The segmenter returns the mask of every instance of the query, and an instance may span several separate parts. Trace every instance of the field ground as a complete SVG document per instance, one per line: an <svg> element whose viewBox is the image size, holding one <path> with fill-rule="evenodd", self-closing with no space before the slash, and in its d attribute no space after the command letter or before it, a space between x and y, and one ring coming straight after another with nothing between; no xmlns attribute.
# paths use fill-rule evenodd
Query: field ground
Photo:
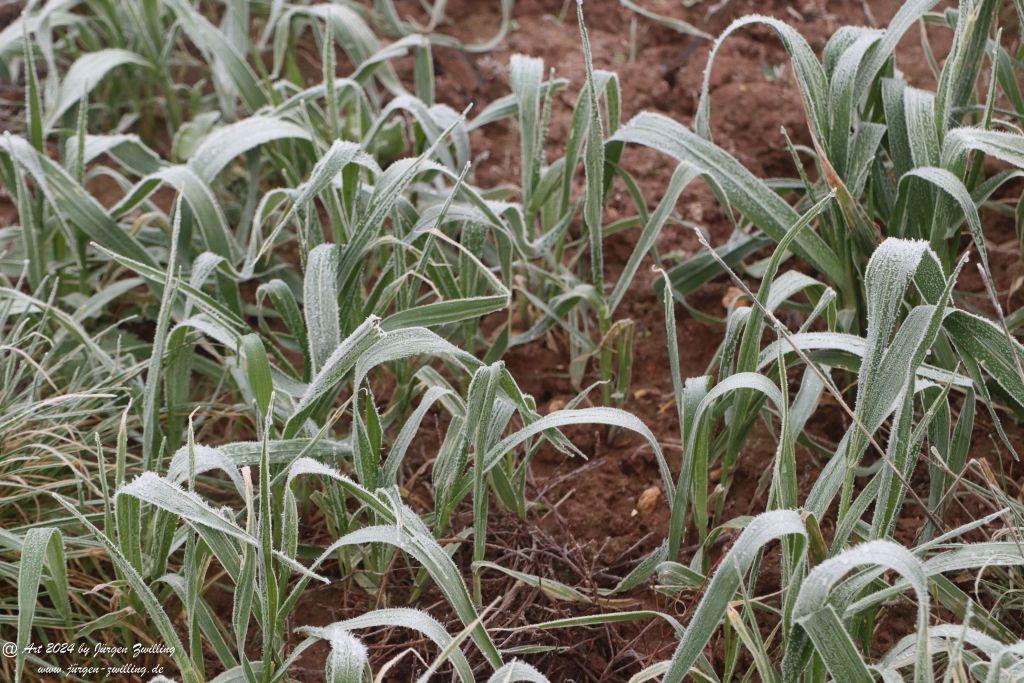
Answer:
<svg viewBox="0 0 1024 683"><path fill-rule="evenodd" d="M524 519L492 502L486 548L487 561L513 571L559 581L590 596L613 585L669 536L670 510L655 456L642 437L623 429L585 425L562 429L586 458L585 462L543 445L527 470L525 498L532 503ZM679 635L660 619L540 631L519 628L547 621L626 609L648 609L671 614L686 625L701 594L693 589L673 598L652 590L649 583L593 604L554 599L547 592L499 571L482 571L482 605L495 605L484 620L499 649L553 646L522 657L552 680L625 681L643 668L673 656ZM760 25L735 34L717 57L710 80L713 141L761 179L796 175L782 129L799 145L812 145L803 104L787 51L769 29ZM573 111L587 77L573 3L558 0L517 0L510 34L492 50L476 53L434 45L435 99L459 112L472 105L471 116L509 93L509 59L517 52L539 58L569 85L553 96L547 149L549 160L562 154L573 129ZM642 111L660 112L688 126L694 122L710 41L649 22L614 0L588 0L585 7L594 67L619 73L623 122ZM657 271L645 257L616 314L634 323L632 381L621 407L639 417L652 431L677 476L682 449ZM685 9L678 1L652 0L644 6L718 36L735 18L755 13L778 17L799 31L818 55L840 25L886 26L901 5L898 0L702 0ZM326 625L386 606L414 605L438 618L452 635L464 628L459 616L436 585L421 586L414 563L390 563L374 591L364 589L330 562L321 570L335 582L306 589L288 622L290 647L304 640L292 627ZM581 382L569 376L573 355L568 335L560 329L508 351L502 359L524 393L532 395L541 416L561 409L600 375L592 363ZM686 297L689 308L675 307L681 377L703 376L714 362L725 334L724 319L741 293L727 277L717 277ZM777 434L758 422L742 444L717 519L725 521L768 510ZM734 227L708 184L693 183L675 204L679 222L662 229L655 246L662 264L685 262L703 250L689 224L705 229L713 246L726 242ZM471 185L488 190L520 185L520 131L514 119L507 118L471 132ZM420 515L433 511L436 502L430 472L451 423L447 412L430 411L409 450L400 477L405 502ZM1007 316L1021 308L1024 270L1012 217L981 209L992 275ZM432 659L435 646L396 627L359 632L374 671L411 647L388 676L405 681ZM1020 502L1024 471L997 438L990 413L978 408L968 458L985 462L1008 497ZM450 0L438 29L468 43L493 34L500 23L499 3ZM631 172L651 211L658 206L676 163L652 149L628 146L619 164ZM237 419L238 401L224 393L201 422L195 438L205 446L260 437L251 419ZM916 628L912 601L890 603L876 615L869 657L879 657ZM826 449L837 447L852 422L828 395L806 426L806 434ZM915 28L900 42L898 66L910 84L930 91L938 87ZM618 279L635 249L637 230L625 230L604 241L604 279L611 287ZM335 535L320 507L300 503L299 544L326 547ZM0 85L0 126L25 135L23 83ZM323 640L307 650L289 672L298 680L321 680L331 646ZM919 505L905 504L891 534L898 543L913 546L927 520ZM798 494L802 501L819 477L824 461L801 444L796 447ZM964 497L948 508L943 520L950 529L992 512L983 498ZM981 310L992 312L982 277L971 265L960 278L957 294ZM637 213L632 197L614 184L604 208L606 224ZM778 589L782 571L776 553L768 553L752 592L763 596ZM211 582L204 598L226 622L231 620L233 585ZM107 208L119 201L123 189L99 175L87 187ZM18 224L16 191L7 187L0 202L0 227ZM374 398L382 406L400 394L392 376L371 381ZM302 71L320 70L319 48L308 33L308 44L297 50ZM713 568L740 530L725 529L708 550L706 561ZM929 42L940 65L951 46L950 30L931 29ZM909 481L920 497L929 498L928 461L921 459ZM712 666L721 666L727 645L719 628L706 650ZM451 530L472 528L474 511L467 500L455 510ZM1003 419L1008 441L1024 453L1024 423ZM687 564L698 547L698 530L687 526L679 562ZM484 338L496 336L507 315L499 311L480 321ZM399 77L413 89L414 58L392 60ZM453 557L465 577L470 576L471 544L465 542ZM156 325L153 315L127 327L150 342ZM402 16L427 21L417 1L396 3ZM970 533L969 540L986 540L1005 523L999 519ZM211 677L223 667L208 645L204 646L206 673ZM162 157L170 157L170 140L158 133L150 144ZM1003 613L1007 628L1024 629L1024 612ZM258 659L261 632L251 628L246 648ZM174 195L165 189L152 200L171 212ZM1020 195L1019 181L1002 186L996 198ZM572 182L576 193L585 192L582 166ZM831 539L835 519L824 518L821 533ZM815 274L806 264L792 259L783 266ZM242 297L254 304L256 288L242 285ZM348 74L354 67L341 56L336 73ZM722 477L721 467L708 473L712 489ZM299 269L299 253L280 252ZM600 405L598 389L582 405ZM1006 167L999 162L986 162L990 174ZM753 665L746 652L738 658L742 669ZM217 501L219 493L204 485L202 492ZM466 647L472 665L483 661ZM578 219L569 232L583 236ZM771 619L761 635L772 637ZM526 331L521 318L511 331ZM755 292L759 281L746 277Z"/></svg>

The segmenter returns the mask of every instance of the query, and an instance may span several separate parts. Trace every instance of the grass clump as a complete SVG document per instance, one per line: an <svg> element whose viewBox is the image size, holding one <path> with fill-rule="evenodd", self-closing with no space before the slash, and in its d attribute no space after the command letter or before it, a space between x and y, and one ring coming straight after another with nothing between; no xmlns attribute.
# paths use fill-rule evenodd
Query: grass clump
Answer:
<svg viewBox="0 0 1024 683"><path fill-rule="evenodd" d="M0 140L0 177L19 218L0 233L0 492L3 502L0 620L17 655L0 665L14 681L76 660L73 651L48 659L29 647L34 642L159 643L169 648L150 657L180 681L282 681L298 675L323 642L317 674L338 682L384 678L393 670L470 680L548 680L529 660L549 645L516 646L492 621L504 604L485 590L485 571L541 591L554 604L596 608L517 628L519 634L658 620L674 633L672 655L631 671L632 680L1015 680L1020 671L1021 501L1008 482L970 452L984 418L1011 455L1024 392L1019 313L1000 308L982 216L987 209L1016 213L1024 147L1015 81L1020 54L1005 46L1001 2L969 0L938 14L929 2L906 2L886 29L840 27L818 56L800 34L779 19L755 16L736 20L713 44L692 127L649 112L622 124L623 94L618 75L595 67L582 2L577 11L584 71L561 157L548 159L555 94L571 85L533 56L511 56L508 93L475 112L440 104L434 48L486 53L502 42L512 22L513 3L502 1L495 36L469 44L442 33L446 3L435 2L419 26L390 2L295 5L230 2L216 9L182 0L137 3L52 1L33 5L0 35L1 73L24 86L25 124ZM552 510L532 496L537 455L584 456L572 438L580 424L633 435L655 464L668 515L663 540L624 573L584 587L495 563L495 517L531 524ZM798 177L770 182L756 177L712 140L709 78L724 39L750 24L767 26L785 45L805 109L810 145L789 147ZM658 265L680 458L629 407L636 322L618 315L646 258ZM675 305L723 275L742 293L728 305L722 342L705 374L684 377ZM709 185L735 229L728 241L671 266L656 247L684 191L698 179ZM566 374L577 395L546 411L505 365L514 348L555 341L568 349ZM519 134L519 176L513 188L478 188L471 170L474 135L504 120ZM916 22L949 31L953 43L930 92L909 86L899 71L897 45ZM759 431L774 445L759 482L760 515L729 517L733 477ZM656 148L677 163L652 210L624 155L627 144ZM327 625L307 623L318 584L341 583L367 606ZM419 662L373 659L376 632L396 628L423 642ZM961 276L972 258L994 307L965 306ZM619 277L608 282L605 241L617 233L635 235ZM906 634L885 646L879 636L896 605L910 611ZM841 413L842 437L830 444L813 428L830 409ZM622 189L637 213L609 221L609 196ZM702 31L636 6L634 11L698 39ZM987 510L950 524L949 510Z"/></svg>

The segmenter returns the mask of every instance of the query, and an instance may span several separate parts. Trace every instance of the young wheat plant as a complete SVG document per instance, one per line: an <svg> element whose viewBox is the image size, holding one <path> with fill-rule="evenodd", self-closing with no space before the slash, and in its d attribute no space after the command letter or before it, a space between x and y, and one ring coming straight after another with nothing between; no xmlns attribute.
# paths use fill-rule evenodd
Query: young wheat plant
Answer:
<svg viewBox="0 0 1024 683"><path fill-rule="evenodd" d="M313 678L349 683L373 680L548 681L539 656L563 653L540 634L661 621L673 633L669 655L637 660L629 681L1023 681L1024 501L1014 477L1024 403L1024 312L1003 310L984 216L1011 213L1020 236L1024 150L1019 1L967 0L940 10L934 0L907 0L884 29L841 26L818 54L797 30L777 18L750 15L734 21L712 44L692 126L646 111L623 124L624 86L591 44L582 0L575 11L584 76L573 84L530 54L510 56L507 95L461 111L444 103L434 52L490 53L515 29L513 0L496 2L494 32L470 41L453 37L445 0L424 3L420 22L391 0L319 3L167 0L41 0L0 32L0 78L23 89L24 121L0 137L0 184L18 218L0 230L0 622L4 680L113 679L269 683ZM573 438L583 424L609 442L627 433L654 462L667 521L653 551L631 558L630 571L580 586L495 562L504 519L529 527L560 511L536 494L537 457L587 458ZM810 145L789 145L795 178L759 179L712 139L710 79L725 39L751 25L780 38L801 97ZM629 409L638 323L622 313L648 258L660 272L656 288L665 324L679 454ZM688 298L716 277L739 289L719 326L723 338L706 373L685 377L676 305L707 321ZM734 231L714 248L698 229L699 252L672 264L657 251L660 234L685 229L675 205L697 181L710 187ZM563 350L570 401L546 410L505 363L514 353L543 344ZM952 42L930 91L911 86L900 71L900 39L916 25L947 32ZM507 186L481 187L473 170L474 141L500 124L515 130L518 176ZM740 465L766 433L774 444L755 493L761 513L736 518L727 504ZM653 196L628 165L628 146L652 147L673 161L669 182ZM506 628L508 599L530 589L570 616ZM697 41L710 38L700 27L623 0L624 9ZM564 146L552 144L552 116L569 87L576 90ZM632 239L617 279L609 281L605 240L621 233ZM322 595L358 597L330 608L332 624L312 614ZM998 474L976 448L984 436L1008 466ZM965 295L966 269L978 269L985 303ZM615 195L627 196L636 214L609 216ZM380 633L398 629L402 651L381 648ZM833 444L821 434L837 412L842 436ZM495 575L514 588L495 596L483 579Z"/></svg>

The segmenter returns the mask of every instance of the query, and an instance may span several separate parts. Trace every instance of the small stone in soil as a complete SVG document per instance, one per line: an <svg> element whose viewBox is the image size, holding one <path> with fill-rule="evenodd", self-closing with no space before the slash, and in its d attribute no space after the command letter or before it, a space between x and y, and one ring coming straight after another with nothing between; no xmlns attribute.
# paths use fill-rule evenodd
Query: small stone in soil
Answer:
<svg viewBox="0 0 1024 683"><path fill-rule="evenodd" d="M721 304L724 309L728 310L730 306L738 299L744 295L744 292L739 288L735 286L730 286L726 291L725 295L722 297Z"/></svg>
<svg viewBox="0 0 1024 683"><path fill-rule="evenodd" d="M636 509L640 514L646 515L651 513L656 507L661 496L661 489L657 486L652 486L645 489L640 495L637 500Z"/></svg>

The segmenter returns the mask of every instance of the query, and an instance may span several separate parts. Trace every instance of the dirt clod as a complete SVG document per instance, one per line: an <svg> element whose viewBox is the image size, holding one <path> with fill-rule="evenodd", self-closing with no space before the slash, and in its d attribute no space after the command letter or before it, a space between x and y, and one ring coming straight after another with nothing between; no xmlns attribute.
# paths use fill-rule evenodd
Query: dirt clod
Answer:
<svg viewBox="0 0 1024 683"><path fill-rule="evenodd" d="M649 515L657 506L661 497L661 489L657 486L652 486L645 489L640 495L637 500L636 509L641 515Z"/></svg>

